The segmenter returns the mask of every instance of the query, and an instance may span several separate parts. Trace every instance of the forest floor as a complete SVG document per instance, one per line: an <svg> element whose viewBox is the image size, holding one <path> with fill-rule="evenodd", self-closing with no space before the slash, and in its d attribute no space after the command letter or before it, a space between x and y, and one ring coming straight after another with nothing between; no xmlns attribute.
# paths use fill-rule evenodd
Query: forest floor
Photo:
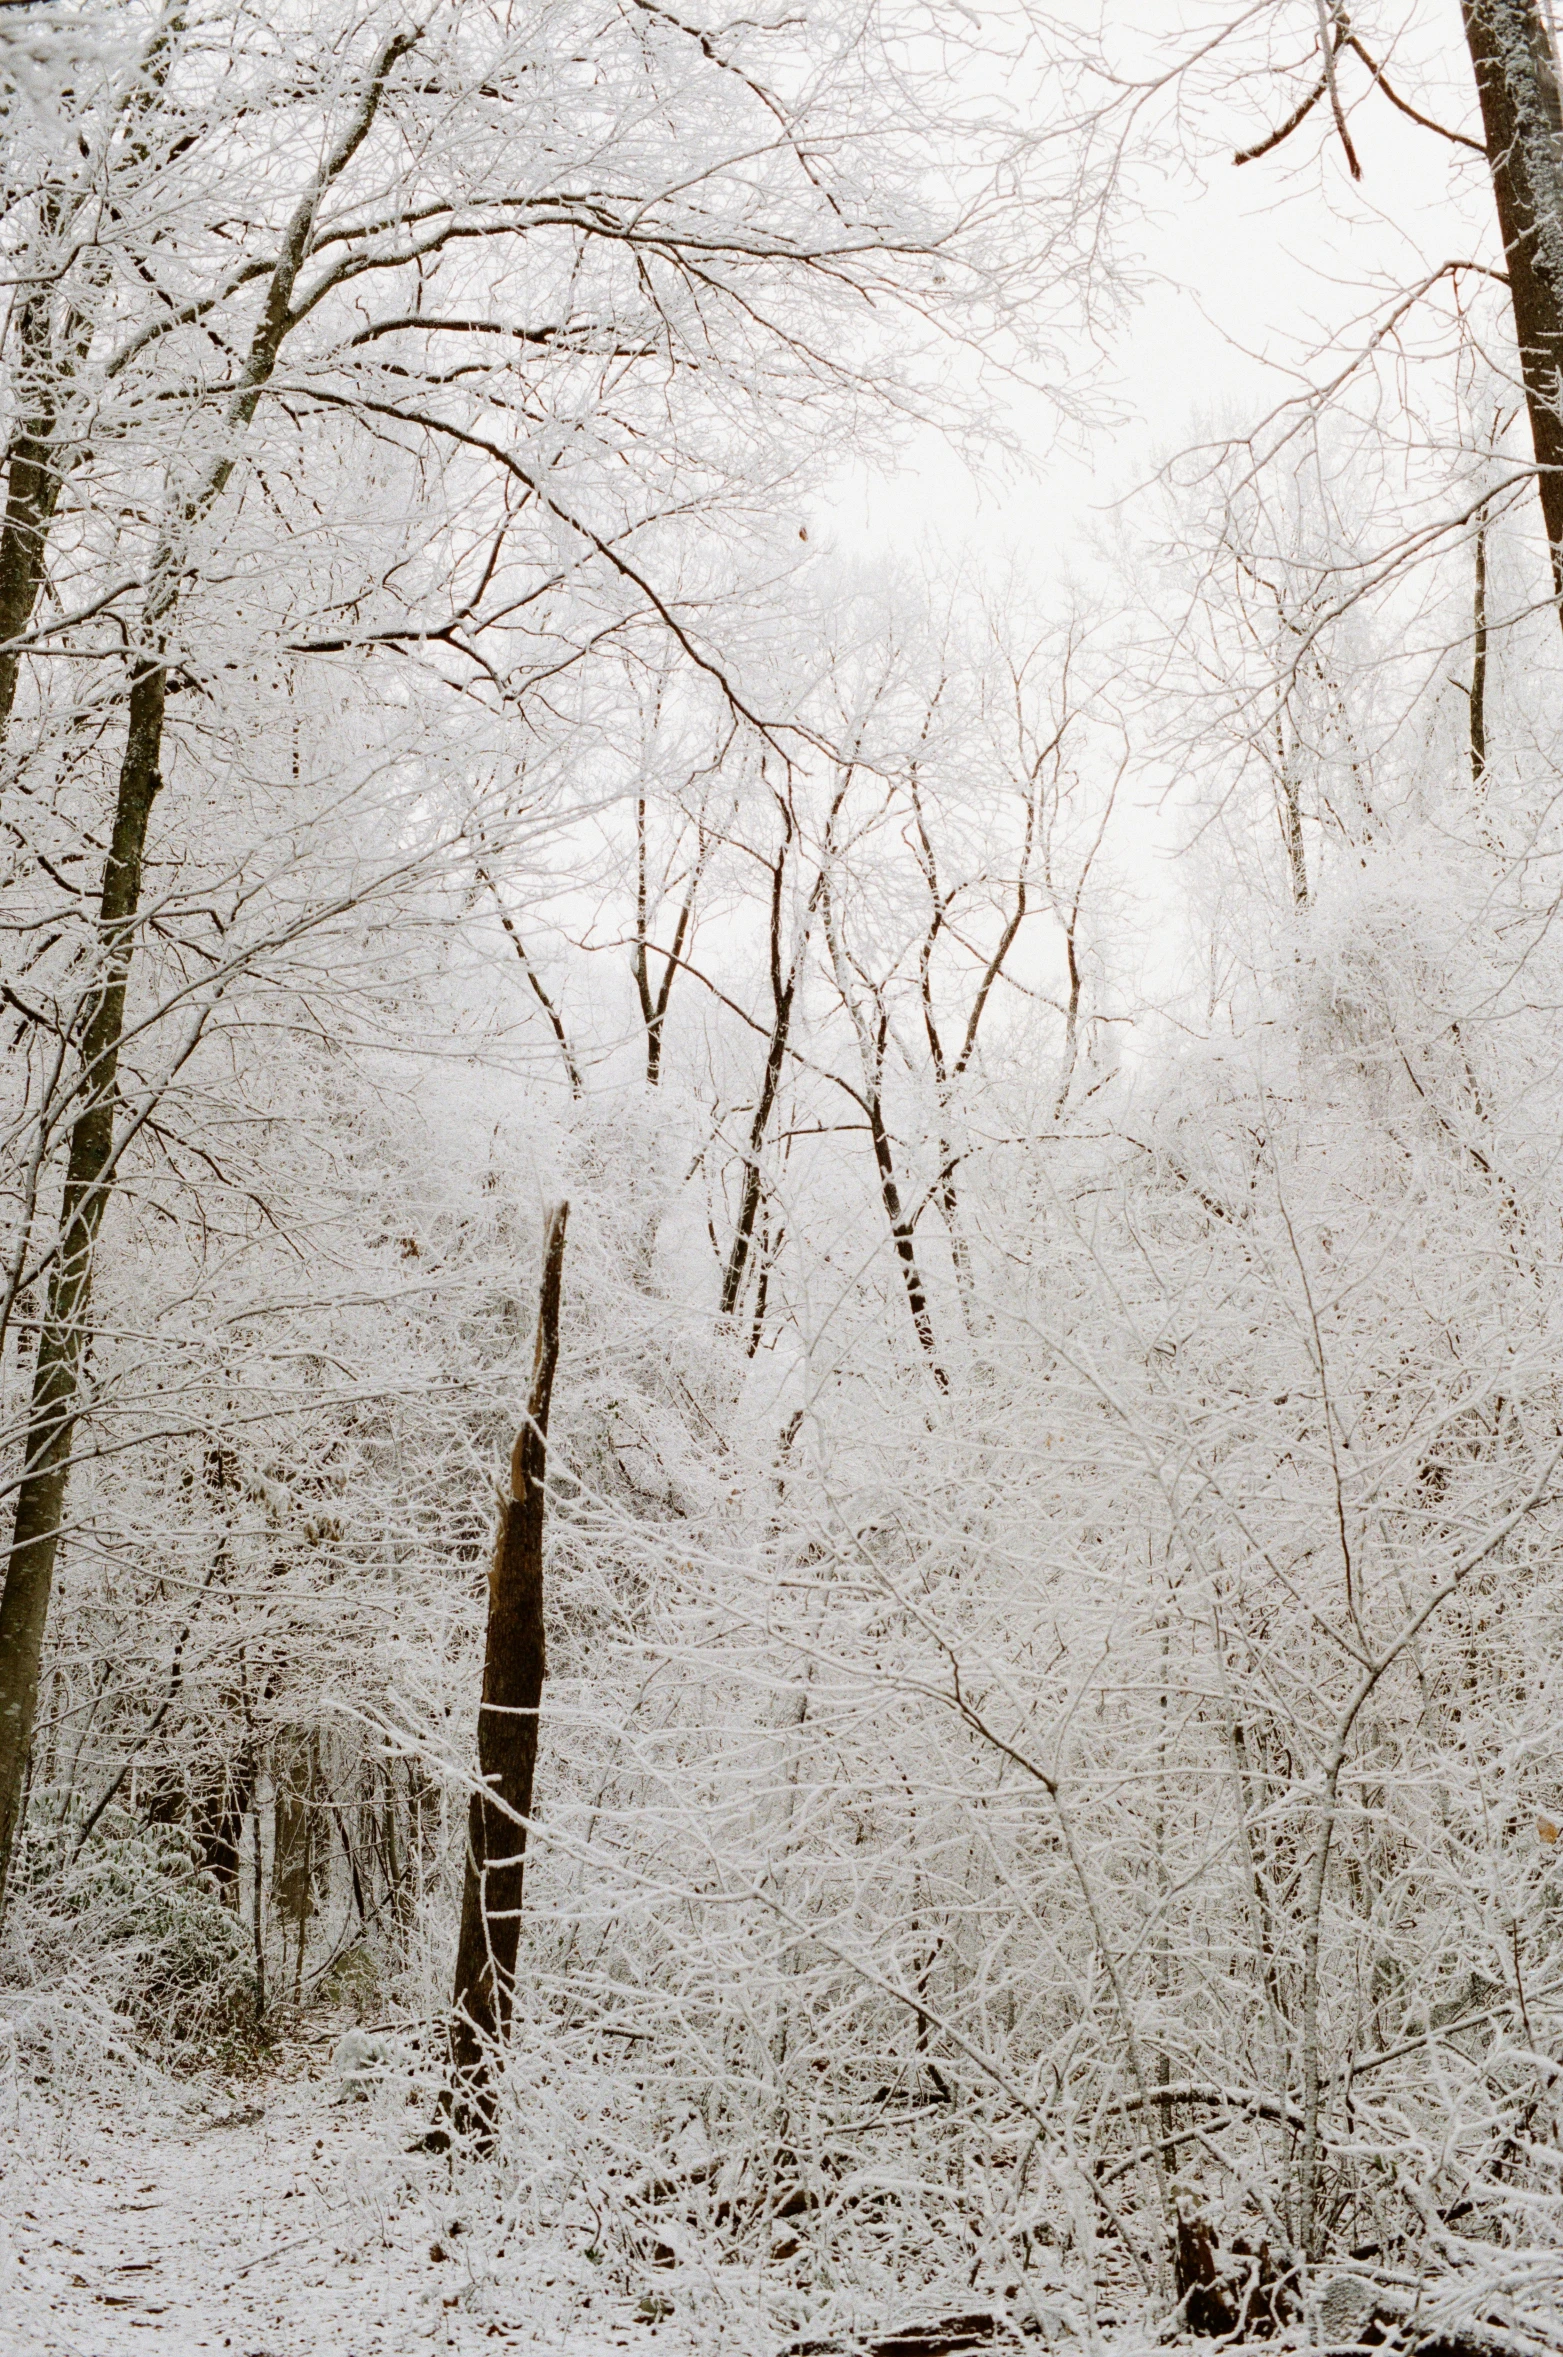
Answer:
<svg viewBox="0 0 1563 2357"><path fill-rule="evenodd" d="M339 2040L349 2022L303 2028L236 2075L169 2075L126 2044L123 2021L84 1987L15 1993L0 2014L0 2357L147 2357L148 2351L231 2353L231 2357L423 2357L423 2352L537 2351L567 2357L770 2357L788 2341L769 2280L695 2237L666 2268L623 2258L621 2238L569 2210L574 2169L531 2181L519 2170L417 2150L432 2113L433 2080L390 2075L366 2097ZM873 2346L926 2356L947 2336L918 2329L975 2305L963 2273L916 2293L896 2264L829 2299L832 2314L803 2330L804 2346ZM1019 2331L1020 2307L1004 2311L989 2346L1143 2357L1147 2344L1136 2328L1091 2332L1078 2317L1041 2309ZM572 2082L574 2104L589 2113L602 2090Z"/></svg>
<svg viewBox="0 0 1563 2357"><path fill-rule="evenodd" d="M403 2357L404 2352L537 2348L588 2357L629 2348L649 2357L676 2357L689 2343L672 2322L649 2323L624 2307L565 2250L508 2252L495 2202L454 2186L444 2162L413 2154L368 2105L344 2103L330 2083L297 2070L225 2090L142 2080L136 2091L51 2093L28 2084L7 2089L0 2126L0 2357L118 2357L151 2349L269 2357Z"/></svg>

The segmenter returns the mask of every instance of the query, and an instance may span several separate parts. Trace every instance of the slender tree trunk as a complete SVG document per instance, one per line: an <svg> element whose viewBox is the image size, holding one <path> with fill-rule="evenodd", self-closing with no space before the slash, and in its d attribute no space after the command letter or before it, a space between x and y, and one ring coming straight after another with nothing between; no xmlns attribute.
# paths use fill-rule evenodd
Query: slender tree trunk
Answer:
<svg viewBox="0 0 1563 2357"><path fill-rule="evenodd" d="M1563 599L1563 327L1563 108L1551 36L1540 0L1461 0L1464 26L1480 99L1488 156L1503 243L1556 597Z"/></svg>
<svg viewBox="0 0 1563 2357"><path fill-rule="evenodd" d="M252 1818L252 1862L251 1927L255 1974L255 2020L258 2031L264 2024L267 2004L265 1940L263 1831L259 1800L257 1795Z"/></svg>
<svg viewBox="0 0 1563 2357"><path fill-rule="evenodd" d="M752 1120L738 1217L723 1274L720 1308L724 1320L735 1316L752 1244L761 1191L760 1154L777 1095L788 1041L796 976L792 976L778 1001L759 1092Z"/></svg>
<svg viewBox="0 0 1563 2357"><path fill-rule="evenodd" d="M1299 909L1307 909L1310 897L1302 816L1300 769L1300 742L1295 734L1288 745L1284 715L1278 714L1275 725L1278 759L1277 775L1280 795L1280 815L1294 905Z"/></svg>
<svg viewBox="0 0 1563 2357"><path fill-rule="evenodd" d="M101 969L82 1040L84 1104L72 1132L55 1259L34 1374L23 1476L17 1493L11 1550L0 1608L0 1900L14 1847L37 1696L43 1641L67 1490L72 1441L85 1379L95 1246L111 1188L118 1065L148 822L158 789L166 674L159 663L144 663L131 690L128 738L120 775L114 831L103 881L99 925Z"/></svg>
<svg viewBox="0 0 1563 2357"><path fill-rule="evenodd" d="M294 2002L300 1999L309 1925L324 1893L325 1847L317 1837L325 1790L317 1732L285 1739L274 1752L273 1791L273 1904L284 1929L284 1967L285 1971L287 1927L291 1927L295 1944Z"/></svg>
<svg viewBox="0 0 1563 2357"><path fill-rule="evenodd" d="M934 1002L933 961L937 940L945 929L948 910L914 764L909 787L930 906L930 921L919 949L920 994L940 1113L938 1200L947 1231L963 1320L969 1335L975 1340L979 1323L971 1260L954 1176L960 1157L951 1134L955 1091L972 1060L986 1007L1028 911L1028 876L1037 826L1036 778L1049 747L1029 770L1025 822L1013 910L1008 913L1000 939L984 970L969 1013L964 1039L952 1069L947 1064ZM1074 922L1066 931L1072 974L1074 970ZM1067 1080L1054 1113L1058 1117Z"/></svg>
<svg viewBox="0 0 1563 2357"><path fill-rule="evenodd" d="M913 1222L905 1215L895 1171L893 1150L883 1111L882 1088L889 1019L880 994L873 993L877 1014L872 1024L852 986L851 969L824 865L819 887L826 932L838 991L857 1035L863 1071L863 1088L851 1092L867 1117L882 1199L915 1330L939 1390L948 1390L948 1379L940 1361L924 1284L916 1256ZM844 772L831 811L831 826L840 807L851 772ZM981 1004L972 1015L968 1037L974 1036Z"/></svg>
<svg viewBox="0 0 1563 2357"><path fill-rule="evenodd" d="M646 1077L649 1088L659 1086L666 1020L673 984L679 971L694 912L709 847L702 829L698 836L696 857L688 889L677 917L671 949L665 956L659 989L653 994L650 979L649 956L650 891L649 887L646 803L642 798L636 805L637 843L637 920L632 966L646 1037Z"/></svg>
<svg viewBox="0 0 1563 2357"><path fill-rule="evenodd" d="M489 2051L508 2031L521 1919L527 1818L531 1809L545 1660L542 1555L548 1418L559 1344L560 1299L568 1204L560 1203L547 1222L534 1367L527 1414L511 1455L511 1497L502 1510L491 1571L478 1749L482 1790L474 1792L469 1807L467 1860L453 1997L451 2049L455 2091L450 2110L459 2130L490 2134L495 2100L489 2074Z"/></svg>
<svg viewBox="0 0 1563 2357"><path fill-rule="evenodd" d="M757 1283L746 1354L751 1360L756 1356L764 1339L770 1275L785 1240L786 1230L783 1224L772 1235L768 1217L762 1226Z"/></svg>
<svg viewBox="0 0 1563 2357"><path fill-rule="evenodd" d="M21 1813L43 1643L68 1482L72 1441L83 1398L97 1239L112 1185L117 1074L151 809L160 786L166 694L165 651L193 530L222 497L237 462L237 444L250 425L296 316L292 306L321 199L369 133L390 68L419 36L397 33L383 45L349 123L293 210L236 392L227 407L230 449L194 483L172 495L149 572L139 652L132 668L127 734L100 904L97 981L86 1005L80 1048L82 1108L72 1129L56 1251L35 1369L24 1460L0 1614L0 1908Z"/></svg>
<svg viewBox="0 0 1563 2357"><path fill-rule="evenodd" d="M0 741L8 728L17 689L21 656L9 643L27 632L42 578L45 547L62 484L61 461L55 447L53 407L39 407L14 433L7 454L7 486L4 522L0 529ZM19 330L24 370L41 327L46 346L48 327L47 304L34 294L22 307Z"/></svg>
<svg viewBox="0 0 1563 2357"><path fill-rule="evenodd" d="M56 273L48 269L23 298L15 315L15 380L25 412L16 422L6 453L6 501L0 532L0 650L25 633L31 624L43 578L47 541L63 484L76 455L60 434L60 413L91 342L92 320L73 303L67 307L57 348L55 340ZM0 745L7 731L18 685L21 655L14 647L0 653ZM58 196L44 199L40 225L46 245L68 244L71 217Z"/></svg>
<svg viewBox="0 0 1563 2357"><path fill-rule="evenodd" d="M943 903L936 900L933 923L923 942L920 957L920 984L926 1034L930 1049L940 1118L937 1199L947 1232L963 1321L969 1336L976 1337L978 1319L969 1252L962 1222L955 1174L959 1157L950 1132L954 1093L933 1006L931 964L934 941L943 923Z"/></svg>
<svg viewBox="0 0 1563 2357"><path fill-rule="evenodd" d="M1488 655L1487 573L1488 525L1485 509L1479 519L1474 548L1473 625L1473 658L1471 683L1468 693L1470 762L1473 786L1482 787L1487 766L1486 693Z"/></svg>
<svg viewBox="0 0 1563 2357"><path fill-rule="evenodd" d="M192 1795L191 1821L205 1870L213 1876L223 1903L236 1911L239 1905L243 1831L255 1791L258 1767L255 1749L246 1737L233 1759L219 1762L210 1781Z"/></svg>
<svg viewBox="0 0 1563 2357"><path fill-rule="evenodd" d="M543 1009L552 1029L567 1071L573 1098L578 1101L584 1096L584 1084L560 1012L539 977L526 951L518 930L488 869L479 862L475 871L492 896L502 925L514 948L530 987Z"/></svg>
<svg viewBox="0 0 1563 2357"><path fill-rule="evenodd" d="M816 880L784 975L782 949L784 898L788 851L792 838L792 824L784 809L784 837L772 870L769 918L769 958L773 1008L773 1021L751 1126L738 1216L724 1269L720 1308L723 1319L735 1317L751 1252L762 1187L760 1154L774 1108L785 1062L796 995L816 909L823 889L823 869Z"/></svg>
<svg viewBox="0 0 1563 2357"><path fill-rule="evenodd" d="M914 1235L910 1221L906 1218L895 1173L892 1146L884 1120L879 1090L875 1084L866 1095L870 1131L883 1200L917 1338L927 1357L935 1381L941 1390L947 1389L947 1377L939 1359L926 1293L916 1256Z"/></svg>

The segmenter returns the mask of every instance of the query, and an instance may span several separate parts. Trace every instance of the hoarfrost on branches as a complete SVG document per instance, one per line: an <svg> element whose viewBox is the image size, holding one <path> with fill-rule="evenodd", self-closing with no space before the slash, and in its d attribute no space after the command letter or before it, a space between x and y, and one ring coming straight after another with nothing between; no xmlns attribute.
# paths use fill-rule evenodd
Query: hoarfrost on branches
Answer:
<svg viewBox="0 0 1563 2357"><path fill-rule="evenodd" d="M1252 2341L1538 2357L1560 2345L1560 1405L1557 712L1558 70L1540 0L1350 16L1331 0L1197 11L803 6L738 18L677 6L60 8L1 7L6 505L0 524L0 1476L8 1506L0 1655L4 2346L478 2347L824 2351ZM1153 242L1231 173L1320 264L1299 289L1267 400L1172 416L1160 381L1111 380ZM889 525L952 468L973 470L960 530ZM479 1701L523 1732L478 1764ZM1026 530L1038 474L1067 563ZM1116 506L1068 538L1092 466Z"/></svg>

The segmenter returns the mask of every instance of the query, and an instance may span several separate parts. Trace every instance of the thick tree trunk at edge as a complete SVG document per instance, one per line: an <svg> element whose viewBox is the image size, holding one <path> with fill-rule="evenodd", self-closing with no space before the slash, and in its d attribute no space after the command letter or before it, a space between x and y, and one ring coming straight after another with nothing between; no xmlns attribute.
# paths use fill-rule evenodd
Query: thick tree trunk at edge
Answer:
<svg viewBox="0 0 1563 2357"><path fill-rule="evenodd" d="M1554 594L1563 599L1563 108L1550 33L1538 0L1461 0L1464 26L1478 88L1491 173L1505 254L1551 563Z"/></svg>

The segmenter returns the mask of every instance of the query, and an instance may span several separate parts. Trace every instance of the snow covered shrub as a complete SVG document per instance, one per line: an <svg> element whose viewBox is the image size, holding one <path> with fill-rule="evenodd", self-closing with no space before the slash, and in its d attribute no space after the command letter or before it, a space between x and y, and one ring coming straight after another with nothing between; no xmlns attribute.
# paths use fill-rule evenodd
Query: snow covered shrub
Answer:
<svg viewBox="0 0 1563 2357"><path fill-rule="evenodd" d="M166 1824L139 1825L127 1812L111 1807L62 1867L53 1865L57 1850L66 1846L53 1833L34 1832L26 1855L37 1961L46 1962L53 1947L100 1956L105 1988L115 2006L147 2038L184 2044L246 2020L253 2007L253 1976L248 1944L236 1916L222 1904L185 1828Z"/></svg>

